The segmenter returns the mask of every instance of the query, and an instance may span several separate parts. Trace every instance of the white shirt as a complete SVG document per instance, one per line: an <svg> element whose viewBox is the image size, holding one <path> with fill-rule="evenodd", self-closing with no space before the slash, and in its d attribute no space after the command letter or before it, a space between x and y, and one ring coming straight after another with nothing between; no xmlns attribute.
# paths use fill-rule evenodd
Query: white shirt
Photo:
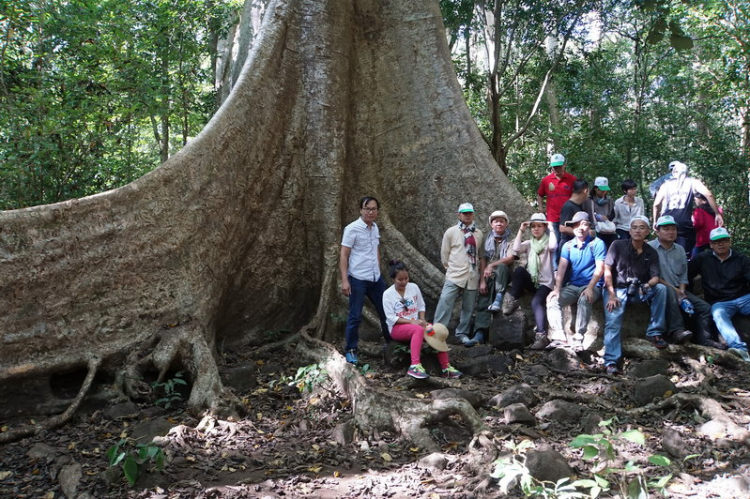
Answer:
<svg viewBox="0 0 750 499"><path fill-rule="evenodd" d="M381 275L378 260L379 230L374 221L370 227L360 218L345 227L342 240L342 246L351 248L348 264L348 274L353 277L359 280L374 282L378 280Z"/></svg>
<svg viewBox="0 0 750 499"><path fill-rule="evenodd" d="M420 289L415 283L407 283L403 297L399 294L394 285L390 286L383 294L383 305L387 323L390 333L398 319L402 317L410 320L419 318L419 312L424 312L426 308Z"/></svg>

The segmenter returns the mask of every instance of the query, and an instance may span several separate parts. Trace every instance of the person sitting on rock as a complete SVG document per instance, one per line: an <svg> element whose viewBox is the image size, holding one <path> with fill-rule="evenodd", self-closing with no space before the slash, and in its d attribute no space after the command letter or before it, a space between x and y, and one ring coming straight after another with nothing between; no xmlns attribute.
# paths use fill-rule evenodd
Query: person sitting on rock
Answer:
<svg viewBox="0 0 750 499"><path fill-rule="evenodd" d="M711 307L708 303L686 290L688 282L688 261L686 257L684 248L675 242L677 238L677 227L676 222L672 216L666 215L658 218L656 225L657 239L647 243L656 250L659 256L660 272L660 282L667 287L667 330L670 341L677 344L683 343L692 337L694 342L701 345L725 349L724 345L711 339ZM681 304L686 299L692 309L694 333L685 328L685 319L691 319L688 313L683 312Z"/></svg>
<svg viewBox="0 0 750 499"><path fill-rule="evenodd" d="M443 377L455 379L460 377L462 373L450 365L448 353L449 348L446 342L448 331L446 327L439 323L433 324L426 323L425 316L425 304L419 287L409 281L409 273L405 263L395 260L389 263L390 269L389 274L394 284L383 293L383 309L385 310L386 320L392 339L401 342L406 342L410 345L411 365L407 371L408 375L417 379L424 379L430 376L421 364L421 348L425 339L432 348L438 351L437 357L442 369Z"/></svg>
<svg viewBox="0 0 750 499"><path fill-rule="evenodd" d="M459 223L447 229L443 236L441 246L441 260L446 270L445 280L435 312L434 322L448 325L451 319L455 302L459 294L462 294L462 303L459 321L455 331L456 338L462 343L468 346L473 345L469 337L472 316L475 308L477 291L480 279L480 260L483 255L483 236L481 231L476 228L474 221L474 209L471 203L462 203L458 209Z"/></svg>
<svg viewBox="0 0 750 499"><path fill-rule="evenodd" d="M606 250L605 244L600 238L589 235L590 223L588 212L578 212L566 224L573 229L574 239L563 245L557 274L555 287L549 295L547 302L547 316L550 328L549 335L550 342L548 346L544 340L532 345L531 349L551 349L567 346L562 317L562 307L577 303L577 311L572 346L575 351L583 350L583 341L592 312L592 305L602 298L603 273Z"/></svg>
<svg viewBox="0 0 750 499"><path fill-rule="evenodd" d="M536 325L535 330L537 339L546 338L546 301L547 297L554 287L553 259L557 248L557 239L551 225L542 213L534 213L530 219L521 224L513 245L513 254L520 255L526 253L528 258L526 267L518 266L513 273L511 288L503 306L503 313L509 315L518 307L519 299L524 291L533 292L532 305ZM529 227L531 232L529 240L523 241L523 235Z"/></svg>
<svg viewBox="0 0 750 499"><path fill-rule="evenodd" d="M484 250L484 256L480 262L480 275L479 294L475 319L475 333L472 343L479 343L483 342L490 325L490 314L501 311L504 295L510 279L510 269L515 259L511 251L512 242L508 216L505 212L497 210L490 215L489 220L492 231L485 239Z"/></svg>
<svg viewBox="0 0 750 499"><path fill-rule="evenodd" d="M730 233L724 228L719 226L710 232L710 251L703 251L690 261L689 274L691 278L701 274L705 299L711 306L711 313L719 332L726 342L730 352L736 355L746 362L750 362L747 345L739 335L731 319L737 314L750 315L750 258L732 249Z"/></svg>
<svg viewBox="0 0 750 499"><path fill-rule="evenodd" d="M626 305L630 301L648 303L651 311L649 324L646 333L647 339L660 349L666 348L668 345L664 338L666 327L665 315L667 291L665 286L659 282L660 274L658 252L645 242L650 230L649 219L644 216L636 216L631 219L630 239L617 240L612 243L606 257L604 266L605 288L603 292L605 306L604 361L608 374L616 374L621 372L618 366L622 356L621 331Z"/></svg>

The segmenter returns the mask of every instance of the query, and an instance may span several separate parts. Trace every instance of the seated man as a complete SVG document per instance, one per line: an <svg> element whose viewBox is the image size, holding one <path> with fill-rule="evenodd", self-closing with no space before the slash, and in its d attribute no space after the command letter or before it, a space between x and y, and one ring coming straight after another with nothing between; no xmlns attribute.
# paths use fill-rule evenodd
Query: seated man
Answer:
<svg viewBox="0 0 750 499"><path fill-rule="evenodd" d="M678 344L686 341L692 336L695 343L716 348L726 348L720 343L711 340L711 305L685 289L688 283L688 263L683 246L675 243L677 236L677 225L673 217L668 214L658 218L656 225L657 239L647 243L656 250L659 256L660 272L660 282L667 287L667 328L670 341ZM695 333L685 328L685 323L680 303L685 299L689 301L693 308L693 326Z"/></svg>
<svg viewBox="0 0 750 499"><path fill-rule="evenodd" d="M583 350L582 342L592 313L592 305L601 298L601 288L606 249L603 240L589 235L590 223L588 213L582 211L575 214L565 225L573 229L574 239L564 244L558 268L555 287L548 297L547 306L547 316L550 331L549 336L551 342L545 349L552 349L568 345L563 327L561 307L577 302L577 311L572 346L575 351ZM535 344L531 348L544 348L544 345Z"/></svg>
<svg viewBox="0 0 750 499"><path fill-rule="evenodd" d="M509 220L506 212L497 210L490 215L489 220L492 231L486 238L484 246L484 256L480 261L480 275L479 294L475 319L475 334L470 343L484 343L485 335L489 329L491 313L501 311L504 295L510 279L510 267L515 259L511 251L512 243L512 232L509 227Z"/></svg>
<svg viewBox="0 0 750 499"><path fill-rule="evenodd" d="M691 278L701 274L705 300L712 305L711 312L717 328L729 347L729 351L745 361L750 362L747 345L740 337L732 322L732 317L738 314L750 315L750 258L732 249L730 235L724 227L712 229L710 236L711 251L702 251L689 263L689 273Z"/></svg>
<svg viewBox="0 0 750 499"><path fill-rule="evenodd" d="M649 324L646 332L647 338L658 348L662 349L668 346L664 339L665 329L665 313L667 292L665 286L659 283L660 275L658 253L644 241L650 230L648 218L644 216L636 216L631 219L630 230L631 239L614 241L611 246L605 260L604 270L605 286L604 294L605 318L604 344L605 348L604 361L608 374L616 374L621 372L618 366L622 356L621 329L627 302L631 301L649 303L651 311Z"/></svg>

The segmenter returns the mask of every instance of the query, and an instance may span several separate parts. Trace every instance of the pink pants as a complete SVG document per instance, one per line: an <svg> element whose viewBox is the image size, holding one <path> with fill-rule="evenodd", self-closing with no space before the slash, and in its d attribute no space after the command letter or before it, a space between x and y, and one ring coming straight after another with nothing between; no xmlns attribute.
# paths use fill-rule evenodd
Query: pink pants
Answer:
<svg viewBox="0 0 750 499"><path fill-rule="evenodd" d="M401 342L409 342L411 353L411 364L413 365L421 363L420 357L422 345L424 340L424 328L418 325L402 323L400 324L395 324L392 329L391 334L392 339ZM449 358L447 352L438 352L437 357L440 364L441 368L446 369L449 365Z"/></svg>

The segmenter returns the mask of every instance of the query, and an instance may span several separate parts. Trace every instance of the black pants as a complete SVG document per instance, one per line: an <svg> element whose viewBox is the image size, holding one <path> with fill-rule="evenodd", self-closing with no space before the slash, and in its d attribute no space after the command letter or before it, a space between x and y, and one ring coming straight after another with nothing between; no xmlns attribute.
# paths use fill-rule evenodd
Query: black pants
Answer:
<svg viewBox="0 0 750 499"><path fill-rule="evenodd" d="M516 299L520 298L524 291L533 292L532 305L532 309L535 319L537 333L546 333L546 299L551 290L550 288L542 284L538 288L534 286L532 278L526 268L518 266L515 270L512 277L510 295Z"/></svg>

